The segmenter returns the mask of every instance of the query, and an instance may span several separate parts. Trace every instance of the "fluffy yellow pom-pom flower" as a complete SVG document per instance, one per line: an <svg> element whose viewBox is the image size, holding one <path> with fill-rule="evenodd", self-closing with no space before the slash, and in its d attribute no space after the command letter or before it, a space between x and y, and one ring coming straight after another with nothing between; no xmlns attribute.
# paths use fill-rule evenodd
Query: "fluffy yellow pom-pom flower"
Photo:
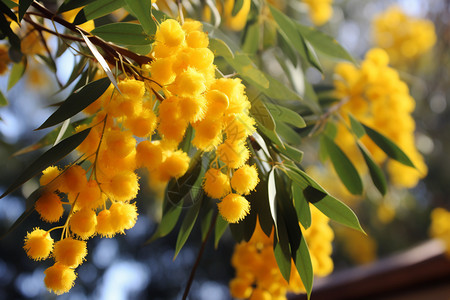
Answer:
<svg viewBox="0 0 450 300"><path fill-rule="evenodd" d="M249 213L250 209L250 204L243 196L236 194L232 193L223 198L222 201L217 204L219 211L221 215L227 222L232 223L236 223L245 218L245 216Z"/></svg>
<svg viewBox="0 0 450 300"><path fill-rule="evenodd" d="M55 243L54 247L53 254L55 261L69 267L75 268L81 264L87 254L86 242L68 237L61 240Z"/></svg>
<svg viewBox="0 0 450 300"><path fill-rule="evenodd" d="M218 169L210 168L205 174L204 178L203 187L204 190L207 195L213 198L219 199L231 192L229 177Z"/></svg>
<svg viewBox="0 0 450 300"><path fill-rule="evenodd" d="M187 70L178 75L173 84L169 88L171 91L179 96L188 97L197 97L206 90L205 78L203 74L193 68L188 68Z"/></svg>
<svg viewBox="0 0 450 300"><path fill-rule="evenodd" d="M163 158L161 146L159 142L151 142L147 140L144 140L137 145L136 150L136 161L138 167L145 167L149 170L153 170L157 168L161 163Z"/></svg>
<svg viewBox="0 0 450 300"><path fill-rule="evenodd" d="M48 232L39 228L35 228L32 232L27 233L25 240L24 248L28 256L33 259L37 261L45 259L49 256L53 248L53 240Z"/></svg>
<svg viewBox="0 0 450 300"><path fill-rule="evenodd" d="M44 192L41 196L35 203L35 209L40 215L42 219L48 222L56 222L63 216L64 210L60 197L56 194L52 192Z"/></svg>
<svg viewBox="0 0 450 300"><path fill-rule="evenodd" d="M67 266L60 263L56 263L51 267L47 268L44 272L45 275L44 282L47 288L48 289L58 295L68 292L73 286L76 278L77 277L75 271Z"/></svg>
<svg viewBox="0 0 450 300"><path fill-rule="evenodd" d="M259 181L258 173L255 165L250 166L248 165L244 165L236 171L231 179L231 186L237 193L246 195L250 193L250 191L254 190L257 185Z"/></svg>
<svg viewBox="0 0 450 300"><path fill-rule="evenodd" d="M234 143L226 141L218 147L217 150L218 155L223 162L229 167L234 169L243 166L249 157L249 151L244 143L240 142L241 143Z"/></svg>
<svg viewBox="0 0 450 300"><path fill-rule="evenodd" d="M84 240L89 238L94 235L96 228L97 222L97 218L96 214L92 209L88 208L83 208L76 212L70 217L69 224L71 231Z"/></svg>
<svg viewBox="0 0 450 300"><path fill-rule="evenodd" d="M61 182L60 191L66 193L74 193L74 194L78 193L85 188L87 183L86 172L81 166L77 165L72 165L68 169L64 171Z"/></svg>
<svg viewBox="0 0 450 300"><path fill-rule="evenodd" d="M135 198L139 190L139 185L138 178L137 174L132 171L124 171L117 174L111 178L110 182L104 185L104 189L108 196L118 201L127 201L131 200Z"/></svg>
<svg viewBox="0 0 450 300"><path fill-rule="evenodd" d="M114 155L118 157L123 158L130 154L135 147L136 141L133 136L131 131L111 130L105 134L105 138L107 147L109 152L110 150Z"/></svg>
<svg viewBox="0 0 450 300"><path fill-rule="evenodd" d="M97 223L96 232L103 237L109 238L113 237L116 233L115 229L114 228L110 210L105 209L105 210L100 211L97 217Z"/></svg>
<svg viewBox="0 0 450 300"><path fill-rule="evenodd" d="M130 203L117 202L112 204L109 210L111 214L111 219L112 225L115 231L119 233L124 233L124 231L133 228L137 220L138 215L137 210L135 203L130 204Z"/></svg>
<svg viewBox="0 0 450 300"><path fill-rule="evenodd" d="M168 19L161 23L155 35L155 39L158 43L162 43L170 47L176 47L180 45L184 41L185 37L185 33L181 27L181 26L176 20L172 19Z"/></svg>
<svg viewBox="0 0 450 300"><path fill-rule="evenodd" d="M190 160L189 156L184 151L178 150L169 154L168 156L159 167L161 175L163 179L168 180L171 178L178 178L184 175L188 169Z"/></svg>
<svg viewBox="0 0 450 300"><path fill-rule="evenodd" d="M50 189L55 190L56 190L58 185L57 181L59 180L55 179L60 175L61 171L57 166L48 166L43 172L42 170L43 175L40 178L39 182L42 187L51 183L51 185Z"/></svg>
<svg viewBox="0 0 450 300"><path fill-rule="evenodd" d="M99 187L97 182L94 180L89 180L85 188L78 194L69 194L68 197L69 201L72 203L76 200L75 205L75 210L85 208L96 209L104 203L104 198Z"/></svg>

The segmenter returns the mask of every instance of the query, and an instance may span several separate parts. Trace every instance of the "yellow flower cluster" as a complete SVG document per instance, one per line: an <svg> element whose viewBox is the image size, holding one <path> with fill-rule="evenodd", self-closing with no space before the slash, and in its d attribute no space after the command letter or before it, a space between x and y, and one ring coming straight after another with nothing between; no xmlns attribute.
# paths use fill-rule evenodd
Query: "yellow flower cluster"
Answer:
<svg viewBox="0 0 450 300"><path fill-rule="evenodd" d="M396 65L405 62L412 62L420 56L430 50L436 42L436 37L434 25L431 21L406 15L399 6L392 6L383 13L376 16L373 22L373 33L375 42L377 46L386 50L389 55L392 64Z"/></svg>
<svg viewBox="0 0 450 300"><path fill-rule="evenodd" d="M377 48L368 51L360 69L349 63L339 63L335 68L336 78L334 82L337 97L341 99L340 112L344 119L348 119L349 112L358 120L382 133L398 145L409 157L417 169L405 166L398 162L390 159L387 163L387 169L393 184L404 187L413 187L417 184L418 180L426 175L427 168L421 155L416 148L414 136L415 122L411 115L415 105L414 99L410 96L408 86L400 79L397 71L388 66L389 58L384 50ZM350 125L341 123L338 127L337 142L357 166L362 166L363 160L356 147L354 138L346 128ZM386 155L365 135L361 140L365 145L379 164L386 160Z"/></svg>
<svg viewBox="0 0 450 300"><path fill-rule="evenodd" d="M273 230L271 237L267 237L258 222L252 237L249 242L243 242L235 246L235 248L232 258L232 264L236 271L236 277L230 281L230 292L233 297L243 299L286 299L286 293L290 292L299 293L306 292L298 272L293 262L291 264L290 278L289 283L284 279L278 268L273 249ZM312 223L311 227L306 230L302 229L310 251L314 274L318 276L325 276L332 272L333 268L333 262L330 257L332 250L332 241L334 238L334 234L328 223L328 218L311 205Z"/></svg>
<svg viewBox="0 0 450 300"><path fill-rule="evenodd" d="M153 60L151 64L143 67L145 81L124 77L119 78L116 90L112 85L94 102L84 109L85 114L91 115L90 123L76 127L77 132L90 127L90 133L77 149L82 155L83 164L72 164L61 170L57 166L52 166L43 171L40 181L43 192L34 205L43 220L51 223L60 221L65 211L63 204L70 208L65 224L45 231L38 228L27 235L24 248L32 259L39 260L47 258L52 253L56 264L46 270L45 283L48 289L58 294L66 292L71 288L76 277L75 268L82 263L87 253L85 241L97 234L109 238L134 226L138 217L136 204L131 202L136 197L139 190L139 178L135 171L140 168L148 170L152 184L163 186L172 178L179 178L187 172L190 162L188 154L178 148L188 128L192 127L195 133L192 144L202 151L215 151L215 158L205 176L204 187L207 194L222 201L218 205L222 216L230 222L237 222L248 214L251 204L241 195L248 195L259 182L256 167L245 164L249 156L246 141L247 136L253 132L255 121L248 115L250 104L244 92L245 87L239 79L215 79L214 54L207 48L209 41L207 34L203 32L201 22L187 20L182 26L177 21L170 19L161 23L155 35L152 54ZM56 229L62 229L61 239L54 244L49 233Z"/></svg>
<svg viewBox="0 0 450 300"><path fill-rule="evenodd" d="M309 10L309 14L312 21L314 25L319 26L325 24L331 17L333 13L333 11L332 4L333 0L300 0L308 6Z"/></svg>
<svg viewBox="0 0 450 300"><path fill-rule="evenodd" d="M214 55L208 48L209 40L207 34L202 31L201 22L188 20L182 26L176 20L165 20L156 31L153 53L154 60L150 66L151 77L156 83L151 84L150 88L164 94L165 98L159 106L159 118L158 131L167 142L177 144L182 140L188 127L192 127L195 133L192 143L197 149L207 152L215 150L215 158L205 175L203 187L207 195L213 198L222 199L218 206L222 217L233 224L244 218L249 212L250 204L243 196L255 188L258 182L258 174L255 166L245 165L250 153L246 145L246 139L254 130L255 120L249 116L250 103L245 93L245 87L239 79L223 78L215 79ZM162 172L167 172L168 167L163 165ZM177 160L172 165L180 165Z"/></svg>
<svg viewBox="0 0 450 300"><path fill-rule="evenodd" d="M447 254L450 258L450 212L444 208L435 208L431 213L431 225L429 231L431 236L438 239L442 240Z"/></svg>

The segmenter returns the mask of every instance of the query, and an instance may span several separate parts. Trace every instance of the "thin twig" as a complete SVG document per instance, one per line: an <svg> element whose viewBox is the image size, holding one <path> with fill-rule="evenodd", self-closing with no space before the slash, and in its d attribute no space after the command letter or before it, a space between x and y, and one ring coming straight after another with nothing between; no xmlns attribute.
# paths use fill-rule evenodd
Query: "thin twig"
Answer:
<svg viewBox="0 0 450 300"><path fill-rule="evenodd" d="M192 284L194 279L195 273L198 267L205 248L205 246L212 232L215 225L218 214L217 210L211 222L211 224L208 231L206 236L202 244L191 272L183 295L183 300L186 300L190 290L190 288Z"/></svg>

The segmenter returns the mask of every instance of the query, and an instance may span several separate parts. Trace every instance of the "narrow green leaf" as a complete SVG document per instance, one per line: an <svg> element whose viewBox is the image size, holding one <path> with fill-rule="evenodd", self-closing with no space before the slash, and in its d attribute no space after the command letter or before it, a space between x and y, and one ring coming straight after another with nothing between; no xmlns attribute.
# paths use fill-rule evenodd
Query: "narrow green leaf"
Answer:
<svg viewBox="0 0 450 300"><path fill-rule="evenodd" d="M269 89L270 83L263 72L260 70L258 68L250 58L246 54L240 53L235 53L233 58L228 57L224 57L226 60L236 71L243 79L256 86L262 87L264 89Z"/></svg>
<svg viewBox="0 0 450 300"><path fill-rule="evenodd" d="M300 150L296 148L291 146L288 144L284 144L284 148L276 145L276 150L280 153L294 161L294 162L299 163L302 161L303 157L303 152Z"/></svg>
<svg viewBox="0 0 450 300"><path fill-rule="evenodd" d="M329 36L318 30L314 28L305 26L295 22L297 29L308 42L318 51L331 57L346 60L351 62L355 62L353 58L333 37Z"/></svg>
<svg viewBox="0 0 450 300"><path fill-rule="evenodd" d="M280 121L287 123L294 126L298 128L302 128L306 127L306 124L304 120L299 114L292 110L286 107L272 103L266 103L266 106L269 110L274 119Z"/></svg>
<svg viewBox="0 0 450 300"><path fill-rule="evenodd" d="M87 36L83 34L83 32L79 30L79 33L82 37L84 41L104 71L111 82L120 94L121 92L116 81L115 77L110 68L108 64L101 54L100 54L95 45L91 42Z"/></svg>
<svg viewBox="0 0 450 300"><path fill-rule="evenodd" d="M278 230L277 227L277 211L276 194L275 173L275 169L272 169L269 174L268 181L268 199L269 203L270 211L276 231Z"/></svg>
<svg viewBox="0 0 450 300"><path fill-rule="evenodd" d="M286 224L284 223L284 219L280 217L277 221L277 234L274 234L274 253L277 264L282 275L285 280L289 282L290 278L291 266L291 256L289 244L289 239L287 231Z"/></svg>
<svg viewBox="0 0 450 300"><path fill-rule="evenodd" d="M250 195L255 195L251 202L252 207L257 211L258 218L261 228L266 235L270 237L274 224L270 209L268 198L268 186L267 181L261 180L258 186L258 193L253 193Z"/></svg>
<svg viewBox="0 0 450 300"><path fill-rule="evenodd" d="M302 140L299 134L287 124L282 122L277 121L275 122L276 126L276 130L277 134L283 138L286 142L292 145L300 145L302 141Z"/></svg>
<svg viewBox="0 0 450 300"><path fill-rule="evenodd" d="M151 1L133 0L125 0L125 1L129 8L139 21L142 27L147 35L154 35L156 31L156 25L152 17L152 12Z"/></svg>
<svg viewBox="0 0 450 300"><path fill-rule="evenodd" d="M4 95L2 91L0 89L0 107L5 106L9 105L8 104L8 101L6 97Z"/></svg>
<svg viewBox="0 0 450 300"><path fill-rule="evenodd" d="M207 234L211 225L211 223L213 219L213 214L215 210L213 209L208 209L201 217L201 229L202 241L205 241ZM216 220L221 219L223 220L223 218L219 217L217 217Z"/></svg>
<svg viewBox="0 0 450 300"><path fill-rule="evenodd" d="M214 245L216 249L217 249L219 242L221 238L225 232L228 227L229 223L222 218L220 217L219 216L216 220L215 231L215 236Z"/></svg>
<svg viewBox="0 0 450 300"><path fill-rule="evenodd" d="M125 4L125 0L95 0L87 5L79 12L75 18L74 23L76 25L81 24L89 20L96 19L109 14L117 9L122 8Z"/></svg>
<svg viewBox="0 0 450 300"><path fill-rule="evenodd" d="M19 187L24 183L38 174L48 167L54 164L63 158L71 152L82 143L89 133L91 128L89 128L61 141L61 142L50 149L44 153L23 171L21 174L14 182L0 197L0 199L12 192Z"/></svg>
<svg viewBox="0 0 450 300"><path fill-rule="evenodd" d="M303 193L306 199L315 206L323 213L331 219L348 227L364 232L355 213L346 205L329 194L328 192L306 173L285 161L285 166L288 167L286 174L303 189Z"/></svg>
<svg viewBox="0 0 450 300"><path fill-rule="evenodd" d="M130 23L112 23L97 27L91 31L91 33L98 36L103 39L117 44L126 45L147 45L152 42L150 38L144 31L142 26L138 24Z"/></svg>
<svg viewBox="0 0 450 300"><path fill-rule="evenodd" d="M110 84L109 78L102 78L84 86L83 88L69 96L55 112L36 130L38 130L50 127L60 123L69 118L75 115L80 112L96 100L106 91Z"/></svg>
<svg viewBox="0 0 450 300"><path fill-rule="evenodd" d="M368 167L369 171L369 173L375 186L380 192L383 196L387 193L387 182L383 172L380 167L376 164L372 157L370 153L362 144L358 143L358 146L361 152Z"/></svg>
<svg viewBox="0 0 450 300"><path fill-rule="evenodd" d="M376 145L382 150L391 158L407 166L415 168L414 164L412 162L406 154L393 142L388 138L382 134L375 130L363 124L362 124L367 134Z"/></svg>
<svg viewBox="0 0 450 300"><path fill-rule="evenodd" d="M12 2L14 1L6 0L8 1L3 0L1 1L0 2L0 12L7 15L10 19L17 23L17 17L13 11L10 9L17 7L18 5L19 4ZM2 31L3 33L3 29L2 27Z"/></svg>
<svg viewBox="0 0 450 300"><path fill-rule="evenodd" d="M321 64L317 55L314 49L308 41L303 39L303 41L305 49L306 57L309 63L312 65L322 73L323 73L323 70Z"/></svg>
<svg viewBox="0 0 450 300"><path fill-rule="evenodd" d="M347 205L335 198L329 195L328 195L321 200L312 204L328 217L333 220L349 227L360 231L364 233L364 231L361 226L357 217L353 211Z"/></svg>
<svg viewBox="0 0 450 300"><path fill-rule="evenodd" d="M299 221L305 229L309 228L311 224L311 214L309 204L305 197L304 198L303 190L301 187L293 182L292 187L292 195L294 202L295 209L297 213Z"/></svg>
<svg viewBox="0 0 450 300"><path fill-rule="evenodd" d="M178 234L175 249L174 260L175 260L179 252L182 248L190 235L191 232L197 219L200 209L202 201L198 201L191 207L190 207L184 218L179 231Z"/></svg>
<svg viewBox="0 0 450 300"><path fill-rule="evenodd" d="M178 221L180 215L182 210L182 202L177 205L174 205L171 203L166 204L167 207L157 228L155 232L150 239L149 238L144 244L148 244L159 238L163 237L170 233L173 229Z"/></svg>
<svg viewBox="0 0 450 300"><path fill-rule="evenodd" d="M252 23L247 25L244 37L244 41L242 45L242 51L245 53L251 54L255 54L258 50L260 46L260 26L259 22L254 22Z"/></svg>
<svg viewBox="0 0 450 300"><path fill-rule="evenodd" d="M32 4L33 0L20 0L19 3L19 15L18 13L19 18L19 22L21 21L26 12L30 6Z"/></svg>
<svg viewBox="0 0 450 300"><path fill-rule="evenodd" d="M230 48L223 40L216 38L210 38L209 41L209 49L213 52L216 57L219 56L226 58L224 59L230 58L234 58L234 56L233 52Z"/></svg>
<svg viewBox="0 0 450 300"><path fill-rule="evenodd" d="M294 258L294 262L297 270L304 285L307 293L307 294L309 300L311 293L313 285L313 279L314 277L312 264L309 250L305 239L302 233L299 248Z"/></svg>
<svg viewBox="0 0 450 300"><path fill-rule="evenodd" d="M363 126L362 125L359 121L355 119L351 113L348 113L352 130L354 132L358 139L362 138L365 134L366 133Z"/></svg>
<svg viewBox="0 0 450 300"><path fill-rule="evenodd" d="M276 145L281 148L284 148L284 144L283 142L278 135L275 130L270 130L266 128L260 122L256 121L257 127L258 132L260 133L269 139Z"/></svg>
<svg viewBox="0 0 450 300"><path fill-rule="evenodd" d="M355 195L361 195L363 191L363 186L361 178L353 164L344 152L335 143L332 139L325 135L322 136L323 141L335 170L341 180L346 187L349 192Z"/></svg>
<svg viewBox="0 0 450 300"><path fill-rule="evenodd" d="M260 97L256 96L257 97L251 97L253 98L251 101L252 104L250 109L250 113L252 117L253 117L261 124L266 128L271 131L275 131L275 123L273 118L270 112L265 105L261 100Z"/></svg>
<svg viewBox="0 0 450 300"><path fill-rule="evenodd" d="M234 5L232 11L232 13L231 11L233 17L237 15L242 8L244 3L244 0L236 0L234 1Z"/></svg>
<svg viewBox="0 0 450 300"><path fill-rule="evenodd" d="M22 61L23 62L15 63L11 69L8 81L8 85L7 89L9 90L21 79L24 74L26 68L26 64Z"/></svg>
<svg viewBox="0 0 450 300"><path fill-rule="evenodd" d="M132 51L137 54L142 55L147 55L150 53L151 49L151 45L125 45L125 47L131 51Z"/></svg>

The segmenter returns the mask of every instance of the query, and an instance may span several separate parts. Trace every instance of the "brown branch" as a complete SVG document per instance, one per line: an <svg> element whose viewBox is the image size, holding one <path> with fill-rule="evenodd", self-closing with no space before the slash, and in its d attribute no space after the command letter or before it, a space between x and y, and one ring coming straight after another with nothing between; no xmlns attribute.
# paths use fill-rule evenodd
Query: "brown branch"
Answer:
<svg viewBox="0 0 450 300"><path fill-rule="evenodd" d="M196 271L198 267L205 248L206 243L208 240L212 232L216 222L218 215L217 210L211 222L211 224L206 236L202 244L191 272L182 298L184 300L186 300L190 290L191 285L192 285L195 274Z"/></svg>

